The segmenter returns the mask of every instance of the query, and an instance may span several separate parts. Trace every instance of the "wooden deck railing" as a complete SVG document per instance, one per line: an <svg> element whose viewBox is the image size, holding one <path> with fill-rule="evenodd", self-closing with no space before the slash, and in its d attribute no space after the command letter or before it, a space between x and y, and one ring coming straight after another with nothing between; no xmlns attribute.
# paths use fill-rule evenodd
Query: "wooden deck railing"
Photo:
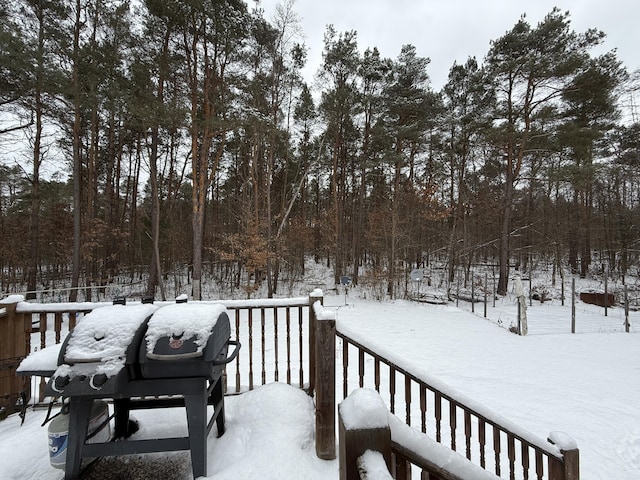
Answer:
<svg viewBox="0 0 640 480"><path fill-rule="evenodd" d="M338 329L336 333L341 343L343 399L347 397L350 388L373 388L386 398L392 414L402 415L406 424L418 426L420 431L433 437L437 442L446 444L454 451L459 451L468 459L502 478L519 479L577 480L579 476L578 449L563 449L532 434L440 383L427 380L390 360ZM353 357L355 365L350 361Z"/></svg>
<svg viewBox="0 0 640 480"><path fill-rule="evenodd" d="M241 342L242 347L238 356L233 362L227 365L223 381L227 394L234 394L253 389L257 386L276 381L284 382L305 389L312 395L314 390L315 360L315 340L314 336L315 314L310 305L323 295L317 290L308 297L279 299L202 301L197 303L223 303L227 309L230 318L232 338ZM24 325L22 335L27 343L26 352L36 349L42 349L60 344L81 318L96 308L111 304L110 302L45 304L17 301L7 304L4 315L12 315L10 324ZM38 400L42 401L46 379L40 379ZM171 302L154 302L159 305Z"/></svg>
<svg viewBox="0 0 640 480"><path fill-rule="evenodd" d="M225 386L227 393L239 393L273 381L281 381L307 390L316 399L316 448L318 457L326 459L335 458L336 385L341 383L343 398L347 397L350 388L367 387L374 389L384 398L392 414L404 416L404 424L417 426L419 431L484 469L501 478L551 480L579 480L579 461L577 448L555 445L539 438L426 375L413 372L411 367L389 358L400 358L368 345L357 335L336 328L335 313L322 308L322 292L316 290L308 297L269 300L221 301L229 311L233 337L242 343L241 355L226 368ZM2 302L0 314L12 318L16 337L22 328L26 341L44 348L60 343L85 313L106 303L36 304L18 301L9 304ZM394 468L397 479L409 478L412 463L429 473L428 461L394 443L392 448L396 457ZM341 360L341 380L336 381L337 358ZM431 471L431 478L452 478L436 471Z"/></svg>

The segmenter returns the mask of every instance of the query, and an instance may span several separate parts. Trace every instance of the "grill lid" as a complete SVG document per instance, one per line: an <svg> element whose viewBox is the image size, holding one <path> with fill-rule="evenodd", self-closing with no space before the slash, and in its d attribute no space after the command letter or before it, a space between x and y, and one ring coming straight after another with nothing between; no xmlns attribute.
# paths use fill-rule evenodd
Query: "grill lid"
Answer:
<svg viewBox="0 0 640 480"><path fill-rule="evenodd" d="M146 357L155 360L167 360L172 361L182 359L198 358L203 356L203 352L221 314L227 312L223 304L198 304L178 303L163 307L154 314L149 321L145 338L146 342Z"/></svg>
<svg viewBox="0 0 640 480"><path fill-rule="evenodd" d="M158 307L151 304L143 304L130 306L116 305L97 308L83 318L69 335L60 352L58 365L71 365L87 363L100 363L104 364L103 370L115 370L111 373L116 373L124 365L130 345L135 342L135 334L146 320Z"/></svg>

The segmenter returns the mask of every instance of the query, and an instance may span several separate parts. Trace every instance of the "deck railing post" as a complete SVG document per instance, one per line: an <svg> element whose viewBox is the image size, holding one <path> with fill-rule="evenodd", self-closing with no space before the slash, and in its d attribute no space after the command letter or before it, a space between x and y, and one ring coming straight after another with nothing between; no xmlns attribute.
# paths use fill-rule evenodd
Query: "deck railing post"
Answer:
<svg viewBox="0 0 640 480"><path fill-rule="evenodd" d="M579 455L579 450L574 440L567 435L561 432L552 432L547 440L558 447L562 456L562 460L556 459L550 456L549 459L549 480L580 480Z"/></svg>
<svg viewBox="0 0 640 480"><path fill-rule="evenodd" d="M387 418L388 411L382 399L378 396L378 404L372 400L372 395L378 395L374 391L356 390L338 406L339 416L339 458L340 480L361 480L357 465L358 459L365 451L369 450L381 453L387 465L387 469L391 470L391 433ZM361 419L367 419L368 426L360 424ZM373 419L384 419L384 422L377 422Z"/></svg>
<svg viewBox="0 0 640 480"><path fill-rule="evenodd" d="M335 413L336 409L335 390L335 350L336 328L334 312L318 317L314 311L315 327L315 379L317 379L316 392L316 453L319 458L327 460L336 459L336 452ZM309 306L313 311L317 299Z"/></svg>
<svg viewBox="0 0 640 480"><path fill-rule="evenodd" d="M26 400L30 399L31 393L31 384L30 377L17 377L15 372L20 363L30 353L31 325L31 315L17 312L18 303L24 301L24 297L20 295L13 295L0 300L0 367L0 406L10 407L14 406L17 399L23 392L26 396Z"/></svg>
<svg viewBox="0 0 640 480"><path fill-rule="evenodd" d="M579 449L576 448L571 450L563 451L565 475L565 480L579 480L580 477L579 472Z"/></svg>

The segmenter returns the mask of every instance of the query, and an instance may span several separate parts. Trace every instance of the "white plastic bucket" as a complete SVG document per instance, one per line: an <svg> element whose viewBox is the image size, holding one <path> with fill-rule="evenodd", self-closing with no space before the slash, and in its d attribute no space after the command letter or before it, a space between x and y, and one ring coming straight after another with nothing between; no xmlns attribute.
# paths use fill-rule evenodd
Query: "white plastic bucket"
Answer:
<svg viewBox="0 0 640 480"><path fill-rule="evenodd" d="M69 413L62 413L54 418L50 423L48 429L48 440L50 464L55 468L64 469L65 465L68 442ZM111 429L108 421L109 415L108 406L106 402L102 401L95 401L92 406L91 417L88 428L88 435L92 435L100 426L104 424L103 428L87 441L87 443L100 443L109 441L111 437Z"/></svg>

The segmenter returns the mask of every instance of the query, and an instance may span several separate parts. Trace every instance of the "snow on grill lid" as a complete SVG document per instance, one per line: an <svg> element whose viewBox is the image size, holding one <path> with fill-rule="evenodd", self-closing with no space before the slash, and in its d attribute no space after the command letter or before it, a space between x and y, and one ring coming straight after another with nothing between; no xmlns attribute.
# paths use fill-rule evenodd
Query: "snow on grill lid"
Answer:
<svg viewBox="0 0 640 480"><path fill-rule="evenodd" d="M223 304L195 304L182 303L164 306L154 314L149 321L145 338L147 345L147 352L152 353L159 339L165 337L180 337L186 339L193 338L199 353L203 350L220 314L227 311Z"/></svg>
<svg viewBox="0 0 640 480"><path fill-rule="evenodd" d="M83 318L77 325L72 333L64 353L65 362L69 363L84 362L103 362L111 366L110 371L124 365L126 351L137 330L142 324L158 307L151 304L141 304L128 306L116 305L97 308Z"/></svg>

